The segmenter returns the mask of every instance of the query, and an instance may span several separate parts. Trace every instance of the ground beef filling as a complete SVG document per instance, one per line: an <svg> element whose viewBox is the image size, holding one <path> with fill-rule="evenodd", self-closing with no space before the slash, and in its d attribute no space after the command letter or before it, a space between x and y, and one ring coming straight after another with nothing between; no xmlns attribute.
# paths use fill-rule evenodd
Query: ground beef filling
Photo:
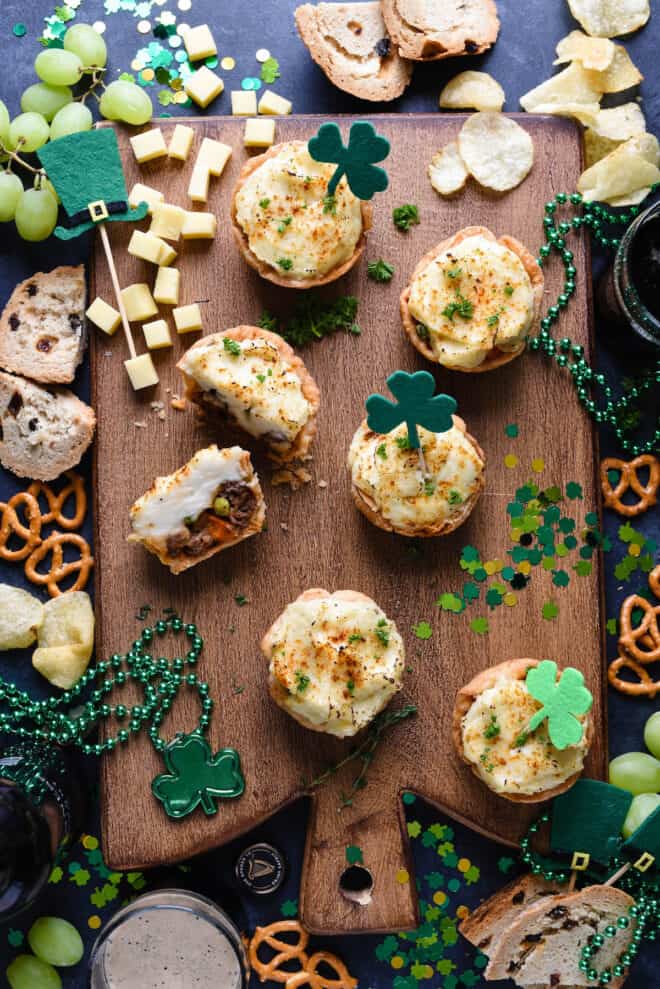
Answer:
<svg viewBox="0 0 660 989"><path fill-rule="evenodd" d="M197 518L175 533L167 537L166 546L169 557L188 556L199 556L227 538L248 526L254 514L257 503L256 495L249 486L239 481L231 481L221 485L216 493L216 497L225 498L229 503L229 514L219 517L212 508L201 513Z"/></svg>

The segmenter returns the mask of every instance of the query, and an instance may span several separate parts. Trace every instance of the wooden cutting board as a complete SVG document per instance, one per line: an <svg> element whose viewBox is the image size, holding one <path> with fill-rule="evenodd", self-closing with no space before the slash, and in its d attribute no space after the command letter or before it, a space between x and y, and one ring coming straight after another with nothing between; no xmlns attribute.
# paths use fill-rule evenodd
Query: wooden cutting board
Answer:
<svg viewBox="0 0 660 989"><path fill-rule="evenodd" d="M171 410L168 399L183 388L174 363L197 335L177 339L173 350L154 352L161 383L152 393L133 393L124 371L122 333L111 340L92 332L92 380L98 423L95 462L98 655L126 650L141 626L133 616L141 604L173 608L198 625L205 642L200 668L216 703L211 733L213 748L229 745L239 749L247 785L242 799L222 805L214 818L198 812L178 823L167 818L151 794L150 781L163 767L143 735L102 763L103 832L105 857L112 868L144 868L189 857L237 837L301 794L301 779L312 779L347 752L352 745L305 731L268 698L266 664L259 651L260 637L286 605L308 587L353 588L371 595L396 622L404 638L412 671L396 704L413 700L420 714L392 730L370 769L368 788L339 813L340 791L348 789L356 771L351 766L314 794L299 902L304 923L319 933L408 929L416 924L414 881L399 795L408 788L479 831L515 844L535 811L493 796L455 757L449 736L454 693L480 669L516 656L549 657L581 667L594 694L597 731L586 771L602 777L607 757L601 634L600 565L559 593L561 612L557 621L541 619L542 603L552 595L551 575L538 568L516 607L490 611L490 633L479 636L467 624L486 607L456 616L433 607L439 592L462 586L461 547L478 546L484 560L504 557L509 544L506 507L517 487L533 477L543 485L581 481L585 501L570 503L580 522L597 501L595 431L577 403L569 375L529 353L506 367L484 375L464 375L432 367L440 389L456 395L459 411L488 456L486 490L470 520L452 536L425 542L421 558L411 558L409 541L373 528L353 507L344 460L368 393L383 390L391 370L429 367L403 337L397 299L419 258L458 228L474 223L517 236L535 252L541 242L543 203L557 192L574 190L581 163L580 135L568 120L520 115L535 144L535 168L519 188L502 197L470 185L452 201L439 199L425 173L433 152L457 135L463 116L439 115L377 117L377 128L392 141L389 190L374 199L374 225L363 262L325 294L357 294L361 337L341 333L306 348L304 358L321 389L322 405L310 484L295 492L271 485L269 465L256 456L268 507L268 531L175 578L141 547L127 544L129 506L159 474L169 474L211 441L227 445L235 439L229 430L214 434L192 412ZM206 332L257 321L264 308L283 314L299 296L261 280L238 256L229 225L230 194L246 153L242 147L243 120L224 117L193 119L197 147L205 134L231 144L236 151L223 177L212 182L209 206L219 217L217 240L184 243L177 264L182 274L182 303L201 299ZM185 205L191 162L138 165L128 147L128 133L118 131L129 189L137 179L163 190L168 201ZM577 289L558 331L591 350L590 256L583 237L574 245ZM351 904L337 892L347 845L359 845L376 883L368 906ZM153 280L154 268L126 254L130 224L109 224L121 284ZM277 120L277 140L308 139L325 118L294 117ZM195 726L199 709L188 694L165 726L166 735ZM391 209L407 201L419 205L422 223L405 234L393 227ZM366 261L383 257L396 266L392 284L378 284L366 278ZM92 275L92 294L113 301L108 272L101 255ZM547 300L555 299L562 277L555 261L547 272ZM421 643L411 631L420 618L433 623L433 638ZM545 459L545 470L536 476L529 465L536 456ZM517 422L520 436L509 441L504 426ZM518 456L518 468L505 467L506 453ZM149 406L152 401L164 402L165 419ZM175 122L157 120L167 138ZM396 873L405 867L411 882L397 882ZM239 608L234 596L245 595L249 603ZM346 136L351 118L340 121Z"/></svg>

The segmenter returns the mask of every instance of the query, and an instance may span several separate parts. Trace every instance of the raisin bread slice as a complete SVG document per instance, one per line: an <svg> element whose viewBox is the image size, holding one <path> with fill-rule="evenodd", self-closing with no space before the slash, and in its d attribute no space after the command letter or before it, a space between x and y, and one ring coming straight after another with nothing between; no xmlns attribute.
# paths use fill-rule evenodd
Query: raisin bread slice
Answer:
<svg viewBox="0 0 660 989"><path fill-rule="evenodd" d="M412 63L400 57L391 41L384 23L378 0L371 2L306 4L295 9L295 18L299 33L314 60L335 86L359 98L372 101L388 101L399 97L410 81L412 73Z"/></svg>
<svg viewBox="0 0 660 989"><path fill-rule="evenodd" d="M592 984L578 966L582 949L597 934L602 934L607 925L616 925L618 917L626 914L635 901L619 888L598 885L587 887L577 892L545 898L522 911L499 938L484 973L486 980L513 979L519 986L566 986L585 987ZM606 938L598 953L598 969L612 968L631 942L635 926L632 921L626 929L618 929L614 937ZM624 979L616 978L609 986L620 986Z"/></svg>
<svg viewBox="0 0 660 989"><path fill-rule="evenodd" d="M0 319L0 367L42 383L67 383L73 381L77 367L83 356L86 343L85 320L85 283L84 266L58 267L47 273L40 272L16 286Z"/></svg>
<svg viewBox="0 0 660 989"><path fill-rule="evenodd" d="M459 926L460 933L471 943L488 956L495 952L500 938L522 911L545 897L557 895L559 887L539 877L526 873L509 883L495 894L481 903Z"/></svg>
<svg viewBox="0 0 660 989"><path fill-rule="evenodd" d="M381 4L384 20L391 38L397 46L402 57L422 61L431 61L464 54L477 55L489 49L497 39L500 24L494 0L388 0L382 0Z"/></svg>
<svg viewBox="0 0 660 989"><path fill-rule="evenodd" d="M93 438L96 422L94 411L67 389L45 388L23 378L0 371L0 464L19 476L44 481L54 480L61 473L77 465Z"/></svg>

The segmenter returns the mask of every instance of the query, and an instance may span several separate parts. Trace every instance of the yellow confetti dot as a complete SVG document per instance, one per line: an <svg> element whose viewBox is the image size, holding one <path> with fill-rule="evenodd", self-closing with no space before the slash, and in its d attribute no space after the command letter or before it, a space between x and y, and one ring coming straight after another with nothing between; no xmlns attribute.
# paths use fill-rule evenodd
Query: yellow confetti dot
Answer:
<svg viewBox="0 0 660 989"><path fill-rule="evenodd" d="M95 930L100 929L102 922L101 918L97 915L93 915L88 918L88 925L90 929Z"/></svg>
<svg viewBox="0 0 660 989"><path fill-rule="evenodd" d="M516 594L512 592L509 592L504 595L503 600L504 604L510 607L515 606L517 602L517 598Z"/></svg>
<svg viewBox="0 0 660 989"><path fill-rule="evenodd" d="M527 576L531 571L531 563L527 560L523 560L518 566L519 571Z"/></svg>
<svg viewBox="0 0 660 989"><path fill-rule="evenodd" d="M471 863L469 859L465 858L461 858L458 862L457 867L460 872L465 873L470 867Z"/></svg>
<svg viewBox="0 0 660 989"><path fill-rule="evenodd" d="M98 839L90 835L85 835L82 840L83 847L88 850L94 850L99 847L99 843Z"/></svg>
<svg viewBox="0 0 660 989"><path fill-rule="evenodd" d="M425 965L427 966L423 966L422 973L422 978L428 979L432 977L434 973L433 968L429 965Z"/></svg>
<svg viewBox="0 0 660 989"><path fill-rule="evenodd" d="M187 95L184 91L180 91L175 94L173 99L176 104L182 104L186 103L187 99Z"/></svg>
<svg viewBox="0 0 660 989"><path fill-rule="evenodd" d="M641 551L641 547L638 544L632 543L629 546L628 551L629 555L634 557L638 557Z"/></svg>
<svg viewBox="0 0 660 989"><path fill-rule="evenodd" d="M484 568L488 575L492 575L501 571L504 565L504 561L497 559L493 560L489 560L484 563Z"/></svg>
<svg viewBox="0 0 660 989"><path fill-rule="evenodd" d="M518 463L518 457L514 454L507 454L504 458L504 463L506 467L511 469L516 467Z"/></svg>
<svg viewBox="0 0 660 989"><path fill-rule="evenodd" d="M398 970L402 968L405 964L404 959L400 956L396 955L392 957L390 964L393 969Z"/></svg>
<svg viewBox="0 0 660 989"><path fill-rule="evenodd" d="M399 869L396 874L396 879L397 883L403 885L408 883L410 879L409 872L405 869Z"/></svg>
<svg viewBox="0 0 660 989"><path fill-rule="evenodd" d="M236 63L234 58L230 56L225 56L227 57L223 57L220 64L222 69L226 71L230 71L235 68Z"/></svg>
<svg viewBox="0 0 660 989"><path fill-rule="evenodd" d="M137 27L138 32L142 34L146 34L150 33L151 29L151 23L147 20L142 20L138 22Z"/></svg>
<svg viewBox="0 0 660 989"><path fill-rule="evenodd" d="M541 473L545 467L545 463L543 459L539 457L533 459L531 465L532 470L536 473Z"/></svg>
<svg viewBox="0 0 660 989"><path fill-rule="evenodd" d="M433 900L436 905L443 905L447 899L447 895L442 891L436 891L433 896Z"/></svg>
<svg viewBox="0 0 660 989"><path fill-rule="evenodd" d="M470 913L470 909L466 905L462 905L457 908L456 912L456 916L461 919L465 919Z"/></svg>
<svg viewBox="0 0 660 989"><path fill-rule="evenodd" d="M146 68L141 71L141 78L147 82L152 81L155 77L155 71L151 68Z"/></svg>

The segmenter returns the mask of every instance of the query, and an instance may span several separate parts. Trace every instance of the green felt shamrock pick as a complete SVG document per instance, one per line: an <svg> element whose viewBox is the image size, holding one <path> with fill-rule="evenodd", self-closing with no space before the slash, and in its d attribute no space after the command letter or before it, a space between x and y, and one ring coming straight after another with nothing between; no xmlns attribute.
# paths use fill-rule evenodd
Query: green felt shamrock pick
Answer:
<svg viewBox="0 0 660 989"><path fill-rule="evenodd" d="M457 403L452 397L444 394L434 395L435 381L432 375L426 371L419 371L411 374L398 369L387 378L387 385L398 401L394 403L378 394L372 394L366 399L367 425L371 430L384 434L389 432L405 421L408 432L408 440L410 448L419 449L420 443L417 427L419 425L436 433L449 431L453 425L452 414L456 411Z"/></svg>
<svg viewBox="0 0 660 989"><path fill-rule="evenodd" d="M189 815L199 804L208 816L217 813L217 800L236 798L244 793L245 785L238 754L233 748L225 748L213 756L208 742L198 731L187 735L180 735L164 749L164 759L168 772L157 776L152 783L152 792L161 801L168 816L177 819Z"/></svg>
<svg viewBox="0 0 660 989"><path fill-rule="evenodd" d="M327 190L329 197L334 195L338 184L344 174L351 190L358 199L370 200L376 192L384 191L388 185L388 177L385 170L372 164L386 159L390 151L389 140L377 134L372 124L365 121L359 121L352 124L347 148L343 144L340 130L336 123L323 123L316 134L308 143L309 154L315 161L337 163L337 168L329 182Z"/></svg>
<svg viewBox="0 0 660 989"><path fill-rule="evenodd" d="M543 705L530 721L527 730L534 731L546 718L548 722L548 733L552 744L559 750L578 744L582 737L583 726L576 716L584 714L591 709L593 701L591 693L584 685L584 678L581 672L571 667L565 668L557 682L557 665L553 661L545 660L528 671L526 681L528 692Z"/></svg>

